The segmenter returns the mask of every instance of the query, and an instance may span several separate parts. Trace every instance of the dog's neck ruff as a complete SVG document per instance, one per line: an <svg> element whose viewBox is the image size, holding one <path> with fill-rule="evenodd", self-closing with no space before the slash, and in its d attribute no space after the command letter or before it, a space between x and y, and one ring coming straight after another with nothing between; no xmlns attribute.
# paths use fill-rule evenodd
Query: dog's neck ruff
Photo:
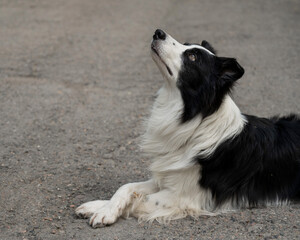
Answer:
<svg viewBox="0 0 300 240"><path fill-rule="evenodd" d="M179 90L165 86L159 90L158 95L151 112L151 115L147 123L146 133L143 135L142 150L154 160L150 168L152 172L159 172L174 171L188 168L195 165L194 158L197 156L206 157L210 156L219 145L226 140L233 137L241 132L246 121L238 108L229 95L225 97L221 106L215 113L203 119L200 114L187 122L181 123L180 119L183 111L183 103Z"/></svg>

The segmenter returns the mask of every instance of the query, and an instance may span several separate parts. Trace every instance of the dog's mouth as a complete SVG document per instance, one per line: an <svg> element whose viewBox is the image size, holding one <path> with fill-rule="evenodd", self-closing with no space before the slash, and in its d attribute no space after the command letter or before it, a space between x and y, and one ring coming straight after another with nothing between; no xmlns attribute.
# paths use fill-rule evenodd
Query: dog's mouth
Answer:
<svg viewBox="0 0 300 240"><path fill-rule="evenodd" d="M172 77L173 75L173 74L170 68L169 67L163 60L159 54L156 48L154 43L152 42L151 46L151 50L157 55L160 60L165 66L168 72Z"/></svg>

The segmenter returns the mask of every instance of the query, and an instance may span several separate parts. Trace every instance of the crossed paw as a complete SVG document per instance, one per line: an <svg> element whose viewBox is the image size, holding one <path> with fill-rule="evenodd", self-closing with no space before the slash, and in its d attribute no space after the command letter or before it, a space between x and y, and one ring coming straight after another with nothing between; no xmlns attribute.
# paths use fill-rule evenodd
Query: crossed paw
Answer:
<svg viewBox="0 0 300 240"><path fill-rule="evenodd" d="M75 211L76 215L82 218L88 218L90 217L89 223L93 228L102 227L112 224L117 221L118 215L118 211L114 211L114 207L113 209L111 205L109 200L98 200L97 201L93 201L85 203L78 207Z"/></svg>

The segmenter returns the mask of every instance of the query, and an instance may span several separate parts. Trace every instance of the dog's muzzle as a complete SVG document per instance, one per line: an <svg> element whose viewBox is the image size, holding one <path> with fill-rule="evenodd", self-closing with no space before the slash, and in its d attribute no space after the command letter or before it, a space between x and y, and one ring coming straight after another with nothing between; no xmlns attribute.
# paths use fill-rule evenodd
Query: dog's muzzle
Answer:
<svg viewBox="0 0 300 240"><path fill-rule="evenodd" d="M168 72L172 77L173 75L173 73L170 68L162 58L160 54L160 46L163 40L164 41L166 39L167 35L165 32L160 29L157 29L154 34L153 36L153 40L151 44L151 48L153 52L157 55L160 60L165 66Z"/></svg>

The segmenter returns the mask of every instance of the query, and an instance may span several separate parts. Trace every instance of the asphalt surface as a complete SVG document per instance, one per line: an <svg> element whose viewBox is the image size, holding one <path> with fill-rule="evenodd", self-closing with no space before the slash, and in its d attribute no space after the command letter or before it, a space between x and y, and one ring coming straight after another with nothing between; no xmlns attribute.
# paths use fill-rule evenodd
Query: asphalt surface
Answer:
<svg viewBox="0 0 300 240"><path fill-rule="evenodd" d="M243 112L264 116L294 112L300 113L300 46L300 4L298 0L213 1L173 0L155 1L125 0L121 1L89 0L42 1L0 0L0 239L300 239L300 203L293 203L288 206L245 210L215 217L188 218L172 222L168 225L138 223L135 219L121 220L109 227L101 229L91 229L86 220L75 218L74 208L84 202L100 198L107 199L122 185L128 182L139 181L149 178L148 167L151 161L142 155L138 146L143 129L143 119L148 115L155 93L164 82L149 54L149 45L155 28L162 28L181 42L199 42L205 38L217 49L220 56L236 57L247 72L236 87L234 97Z"/></svg>

